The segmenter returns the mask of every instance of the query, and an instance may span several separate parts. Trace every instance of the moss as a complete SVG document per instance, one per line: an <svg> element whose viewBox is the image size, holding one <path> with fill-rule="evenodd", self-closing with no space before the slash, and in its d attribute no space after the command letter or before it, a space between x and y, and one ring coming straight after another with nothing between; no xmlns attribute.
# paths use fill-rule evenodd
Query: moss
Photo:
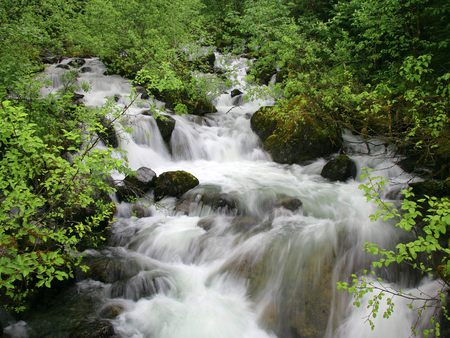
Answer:
<svg viewBox="0 0 450 338"><path fill-rule="evenodd" d="M263 107L252 116L251 125L256 134L262 139L264 148L271 154L273 159L277 162L284 163L300 163L310 161L316 158L329 155L338 150L342 142L339 129L329 115L323 112L319 113L308 101L303 98L299 97L287 102L283 103L276 107Z"/></svg>
<svg viewBox="0 0 450 338"><path fill-rule="evenodd" d="M179 197L191 189L197 186L199 182L197 178L191 174L185 171L169 171L171 172L166 172L157 177L155 185L154 194L156 202L166 196Z"/></svg>

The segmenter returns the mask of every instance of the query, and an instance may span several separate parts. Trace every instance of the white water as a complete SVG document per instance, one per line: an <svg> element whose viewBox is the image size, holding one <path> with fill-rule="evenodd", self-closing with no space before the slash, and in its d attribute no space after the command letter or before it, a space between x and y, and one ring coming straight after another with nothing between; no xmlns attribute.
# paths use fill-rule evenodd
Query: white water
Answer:
<svg viewBox="0 0 450 338"><path fill-rule="evenodd" d="M249 118L260 106L273 104L271 99L244 102L235 108L229 94L225 93L214 101L218 112L204 117L171 115L177 121L169 146L165 144L152 117L140 114L154 103L139 99L127 112L121 123L132 125L133 132L128 134L120 123L115 124L120 138L120 147L125 151L130 166L135 169L144 166L152 169L158 174L171 170L186 170L198 178L202 187L213 186L237 201L241 211L215 210L194 198L185 210L175 209L176 199L167 198L156 204L142 202L152 216L143 218L131 217L131 206L126 203L118 204L118 222L113 226L114 240L121 256L139 262L143 270L125 282L127 292L122 295L127 310L114 320L116 331L125 337L191 338L277 337L407 337L416 318L399 299L393 319L377 321L374 332L364 320L366 308L354 309L349 298L335 290L336 282L368 265L370 259L362 252L365 241L378 243L384 247L393 247L403 235L387 223L370 221L369 217L377 208L367 201L358 187L360 182L351 180L346 183L330 183L319 175L326 160L320 159L307 166L277 164L261 149L257 136L251 131ZM369 157L365 143L347 133L344 137L349 152L358 165L358 171L367 166L389 179L388 191L391 195L412 178L396 166L383 145L372 145ZM91 92L85 93L84 104L94 107L103 105L108 97L120 94L119 107L129 102L131 87L128 81L117 76L103 76L104 66L96 59L88 59L86 65L92 68L92 72L80 74L79 80L91 83ZM234 74L238 89L245 91L245 59L227 61L223 57L217 64L237 69ZM275 205L279 194L301 199L303 206L294 212ZM159 293L138 297L148 283L156 283ZM405 288L409 281L394 273L391 282ZM48 70L58 87L58 76L65 71L51 66ZM210 220L211 228L207 231L197 225L199 221ZM240 221L244 223L243 228L235 226ZM427 286L433 290L433 281Z"/></svg>

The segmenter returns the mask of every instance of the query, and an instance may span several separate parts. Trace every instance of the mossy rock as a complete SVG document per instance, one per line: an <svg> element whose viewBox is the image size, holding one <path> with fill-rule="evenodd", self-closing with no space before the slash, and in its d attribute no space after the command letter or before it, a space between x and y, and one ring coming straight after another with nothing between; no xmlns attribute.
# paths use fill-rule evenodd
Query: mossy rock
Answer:
<svg viewBox="0 0 450 338"><path fill-rule="evenodd" d="M175 119L169 116L165 115L160 115L156 117L156 121L157 125L162 137L165 142L170 142L171 136L175 127L176 123Z"/></svg>
<svg viewBox="0 0 450 338"><path fill-rule="evenodd" d="M170 172L165 172L158 176L155 182L154 196L156 201L160 200L166 196L179 197L191 189L197 186L199 182L197 178L191 174L185 171L168 171Z"/></svg>
<svg viewBox="0 0 450 338"><path fill-rule="evenodd" d="M320 157L328 156L338 150L342 144L341 131L336 125L335 121L327 114L316 110L311 111L306 100L297 98L278 107L266 107L262 108L253 115L251 121L251 126L253 130L262 140L264 149L270 153L274 161L288 164L308 162Z"/></svg>
<svg viewBox="0 0 450 338"><path fill-rule="evenodd" d="M332 181L342 181L344 182L351 178L356 178L357 168L355 162L346 155L341 155L327 162L323 169L322 168L321 176L328 179Z"/></svg>
<svg viewBox="0 0 450 338"><path fill-rule="evenodd" d="M409 184L411 188L416 197L423 197L424 195L433 196L440 198L450 196L450 180L448 179L446 180L428 180Z"/></svg>
<svg viewBox="0 0 450 338"><path fill-rule="evenodd" d="M250 121L252 130L259 136L262 141L265 141L277 128L277 120L275 116L270 112L274 109L271 107L262 107L256 112L252 116Z"/></svg>

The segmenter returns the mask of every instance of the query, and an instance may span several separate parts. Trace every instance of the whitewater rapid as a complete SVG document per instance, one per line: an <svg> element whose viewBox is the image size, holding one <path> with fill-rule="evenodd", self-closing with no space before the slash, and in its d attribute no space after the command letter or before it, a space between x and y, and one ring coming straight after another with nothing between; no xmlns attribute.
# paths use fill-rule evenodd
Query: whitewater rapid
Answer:
<svg viewBox="0 0 450 338"><path fill-rule="evenodd" d="M151 193L138 202L149 217L135 217L131 203L117 203L116 221L112 227L111 245L100 252L91 250L89 255L119 257L127 262L130 277L121 281L121 292L117 293L116 284L100 283L104 296L104 305L119 304L125 310L112 321L117 333L124 337L187 338L340 337L344 338L377 337L391 338L405 337L416 319L400 299L391 320L377 320L374 332L364 320L364 307L357 309L351 306L351 298L336 290L336 282L370 265L370 257L363 252L364 242L371 241L387 248L394 246L404 235L387 222L369 220L377 207L365 199L358 180L351 180L345 183L332 183L319 176L326 159L319 159L306 166L273 163L250 128L250 116L262 106L275 104L272 98L242 99L239 103L228 91L213 100L218 112L201 117L189 115L177 116L164 111L164 103L137 98L115 126L122 152L116 154L125 158L131 168L149 167L158 174L172 170L186 170L198 178L201 185L183 197L183 205L172 197L153 204ZM363 167L374 168L373 175L381 175L389 179L386 194L393 196L412 178L401 170L390 155L392 151L380 142L370 145L370 156L365 143L349 133L344 133L346 152L356 162L359 176ZM79 75L78 81L90 83L90 91L82 93L87 107L101 107L110 98L116 96L118 108L129 104L132 88L129 81L118 76L104 75L105 67L97 58L85 60L91 71ZM225 69L234 81L234 87L244 92L249 90L244 78L249 65L247 59L217 56L216 66ZM169 145L165 143L152 116L141 114L151 108L161 114L170 114L176 123ZM217 191L235 200L239 207L232 210L213 208L201 200L211 191ZM281 195L300 200L303 206L296 210L289 210L276 203ZM53 90L62 84L57 80L65 70L51 66L46 70L53 80ZM388 278L402 287L412 287L408 279L394 273ZM130 267L140 267L133 275Z"/></svg>

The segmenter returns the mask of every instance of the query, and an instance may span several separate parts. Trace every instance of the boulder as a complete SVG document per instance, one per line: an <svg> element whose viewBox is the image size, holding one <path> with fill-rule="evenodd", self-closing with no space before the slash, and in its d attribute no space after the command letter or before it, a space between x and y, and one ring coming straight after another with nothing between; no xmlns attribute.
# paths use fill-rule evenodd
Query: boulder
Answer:
<svg viewBox="0 0 450 338"><path fill-rule="evenodd" d="M234 89L230 92L230 96L233 98L235 97L243 94L243 92L238 89Z"/></svg>
<svg viewBox="0 0 450 338"><path fill-rule="evenodd" d="M326 114L310 113L306 108L306 103L299 98L280 107L264 107L254 113L251 119L251 125L252 129L262 140L264 149L269 152L275 162L291 164L296 163L306 163L321 157L327 156L337 151L341 146L342 142L341 133L338 127L334 124L332 118Z"/></svg>
<svg viewBox="0 0 450 338"><path fill-rule="evenodd" d="M205 231L209 231L214 225L215 221L215 217L211 216L207 217L205 217L199 220L197 224L197 226L205 230Z"/></svg>
<svg viewBox="0 0 450 338"><path fill-rule="evenodd" d="M92 72L92 68L90 67L84 66L86 67L82 67L80 70L81 73L87 73Z"/></svg>
<svg viewBox="0 0 450 338"><path fill-rule="evenodd" d="M122 185L117 187L117 195L120 201L131 201L136 198L142 197L145 193L155 186L156 174L153 170L145 167L142 167L137 170L131 175L126 176L124 180Z"/></svg>
<svg viewBox="0 0 450 338"><path fill-rule="evenodd" d="M438 180L430 179L432 180L427 180L420 182L410 183L409 185L412 189L412 190L416 197L423 197L424 195L433 196L440 198L450 196L450 180Z"/></svg>
<svg viewBox="0 0 450 338"><path fill-rule="evenodd" d="M346 155L339 155L339 156L327 162L323 168L321 174L321 176L328 179L332 181L342 181L344 182L351 178L355 179L357 174L357 168L355 162Z"/></svg>
<svg viewBox="0 0 450 338"><path fill-rule="evenodd" d="M68 70L70 69L69 65L65 64L59 64L55 66L57 67L55 68L59 68L63 69Z"/></svg>
<svg viewBox="0 0 450 338"><path fill-rule="evenodd" d="M80 58L75 58L68 62L68 65L75 68L79 68L85 64L87 62L84 59Z"/></svg>
<svg viewBox="0 0 450 338"><path fill-rule="evenodd" d="M115 332L114 328L112 324L109 320L103 319L90 318L80 321L78 324L71 332L69 335L69 338L109 338L115 336Z"/></svg>
<svg viewBox="0 0 450 338"><path fill-rule="evenodd" d="M165 115L158 115L156 118L156 122L159 130L164 141L169 142L173 131L175 127L176 121L172 117Z"/></svg>
<svg viewBox="0 0 450 338"><path fill-rule="evenodd" d="M278 207L282 207L286 209L294 212L301 208L302 204L301 200L297 198L285 195L279 195L278 198L276 205Z"/></svg>
<svg viewBox="0 0 450 338"><path fill-rule="evenodd" d="M112 303L105 305L100 311L99 315L101 318L108 319L113 319L120 315L120 314L124 312L125 309L123 305L119 303Z"/></svg>
<svg viewBox="0 0 450 338"><path fill-rule="evenodd" d="M190 191L182 197L182 199L177 203L176 210L185 214L189 214L190 209L193 204L196 206L200 205L207 206L216 211L227 212L232 212L240 214L243 213L241 209L241 205L236 195L222 192L221 187L216 185L202 185Z"/></svg>
<svg viewBox="0 0 450 338"><path fill-rule="evenodd" d="M43 56L42 59L43 63L48 64L55 64L60 62L61 61L61 57L57 56Z"/></svg>
<svg viewBox="0 0 450 338"><path fill-rule="evenodd" d="M232 220L231 224L231 228L236 232L247 232L254 229L255 228L259 225L260 221L259 219L253 216L237 216Z"/></svg>
<svg viewBox="0 0 450 338"><path fill-rule="evenodd" d="M154 195L156 201L160 200L166 196L179 197L191 189L200 184L197 178L191 174L185 171L168 171L170 172L165 172L156 178L155 184Z"/></svg>

